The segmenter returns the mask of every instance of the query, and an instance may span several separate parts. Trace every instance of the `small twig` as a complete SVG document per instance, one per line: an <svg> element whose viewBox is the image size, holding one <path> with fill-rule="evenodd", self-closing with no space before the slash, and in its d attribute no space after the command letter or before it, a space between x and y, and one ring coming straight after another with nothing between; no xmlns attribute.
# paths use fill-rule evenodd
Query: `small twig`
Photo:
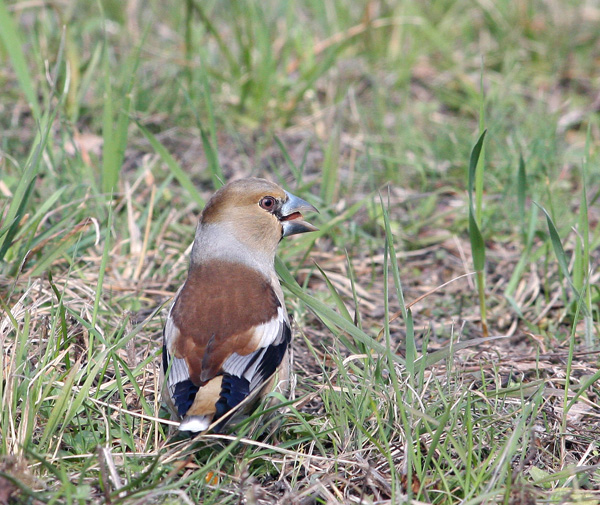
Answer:
<svg viewBox="0 0 600 505"><path fill-rule="evenodd" d="M123 485L117 471L112 455L107 447L98 446L97 449L98 459L102 478L105 483L104 490L105 497L108 504L112 503L110 490L109 487L111 481L113 488L117 491L123 487ZM124 492L119 493L119 497L124 497L126 493Z"/></svg>
<svg viewBox="0 0 600 505"><path fill-rule="evenodd" d="M92 397L88 398L93 402L102 406L110 408L116 410L121 413L125 413L135 417L170 425L175 426L179 426L181 422L173 421L143 414L131 411L118 406L107 403Z"/></svg>

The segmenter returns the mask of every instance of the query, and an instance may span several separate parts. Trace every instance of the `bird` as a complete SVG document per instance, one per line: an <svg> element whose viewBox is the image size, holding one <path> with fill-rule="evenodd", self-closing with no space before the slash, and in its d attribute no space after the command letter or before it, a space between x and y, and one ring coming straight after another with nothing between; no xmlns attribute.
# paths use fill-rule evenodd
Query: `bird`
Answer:
<svg viewBox="0 0 600 505"><path fill-rule="evenodd" d="M175 296L164 325L162 358L163 400L176 419L180 420L179 431L194 434L210 430L221 433L237 412L249 410L278 385L285 391L290 372L290 345L292 333L280 283L274 265L277 246L284 237L318 230L304 219L303 212L319 212L313 205L265 179L245 178L230 182L222 187L209 199L200 216L191 250L187 278Z"/></svg>

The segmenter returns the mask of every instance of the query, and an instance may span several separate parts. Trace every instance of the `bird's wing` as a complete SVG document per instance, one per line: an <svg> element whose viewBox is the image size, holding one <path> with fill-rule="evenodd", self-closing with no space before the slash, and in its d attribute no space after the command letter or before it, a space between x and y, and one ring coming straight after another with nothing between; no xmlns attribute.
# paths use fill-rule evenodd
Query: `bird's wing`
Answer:
<svg viewBox="0 0 600 505"><path fill-rule="evenodd" d="M168 396L179 416L204 416L211 421L217 419L238 405L260 388L275 372L285 357L291 337L291 331L284 307L267 279L261 274L243 265L216 262L191 272L186 283L177 295L169 314L164 332L163 367L165 371Z"/></svg>

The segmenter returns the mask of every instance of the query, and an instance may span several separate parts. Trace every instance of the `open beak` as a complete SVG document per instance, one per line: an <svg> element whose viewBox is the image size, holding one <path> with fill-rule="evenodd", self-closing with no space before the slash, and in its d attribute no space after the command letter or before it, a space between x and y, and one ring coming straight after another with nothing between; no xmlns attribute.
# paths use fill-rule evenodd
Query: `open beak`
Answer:
<svg viewBox="0 0 600 505"><path fill-rule="evenodd" d="M283 232L282 237L319 230L316 227L303 220L302 212L319 212L314 206L302 199L286 191L287 199L280 209L278 217L283 226Z"/></svg>

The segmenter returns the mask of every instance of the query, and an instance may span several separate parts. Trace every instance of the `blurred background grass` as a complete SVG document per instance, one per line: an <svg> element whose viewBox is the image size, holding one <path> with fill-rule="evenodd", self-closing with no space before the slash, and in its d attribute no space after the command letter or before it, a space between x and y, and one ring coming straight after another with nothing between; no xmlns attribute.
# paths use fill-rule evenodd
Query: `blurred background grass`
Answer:
<svg viewBox="0 0 600 505"><path fill-rule="evenodd" d="M589 353L598 343L598 154L600 95L600 5L594 1L316 1L26 2L0 0L0 255L1 338L4 354L1 419L2 485L23 502L215 502L295 500L299 503L392 501L407 494L420 501L481 503L556 496L598 488L597 445L588 433L597 433L597 359ZM247 442L228 445L204 440L194 454L185 444L165 448L167 427L156 419L159 405L156 367L162 321L160 309L182 282L197 216L206 198L226 179L250 175L267 177L308 198L321 210L318 234L283 243L280 251L289 307L304 332L296 338L300 401L289 406L280 432L244 431ZM481 308L485 308L491 335L506 334L507 340L460 350L460 338L482 344ZM477 267L481 271L478 283L468 275L418 302L418 298ZM478 164L468 160L482 130L488 130Z"/></svg>

